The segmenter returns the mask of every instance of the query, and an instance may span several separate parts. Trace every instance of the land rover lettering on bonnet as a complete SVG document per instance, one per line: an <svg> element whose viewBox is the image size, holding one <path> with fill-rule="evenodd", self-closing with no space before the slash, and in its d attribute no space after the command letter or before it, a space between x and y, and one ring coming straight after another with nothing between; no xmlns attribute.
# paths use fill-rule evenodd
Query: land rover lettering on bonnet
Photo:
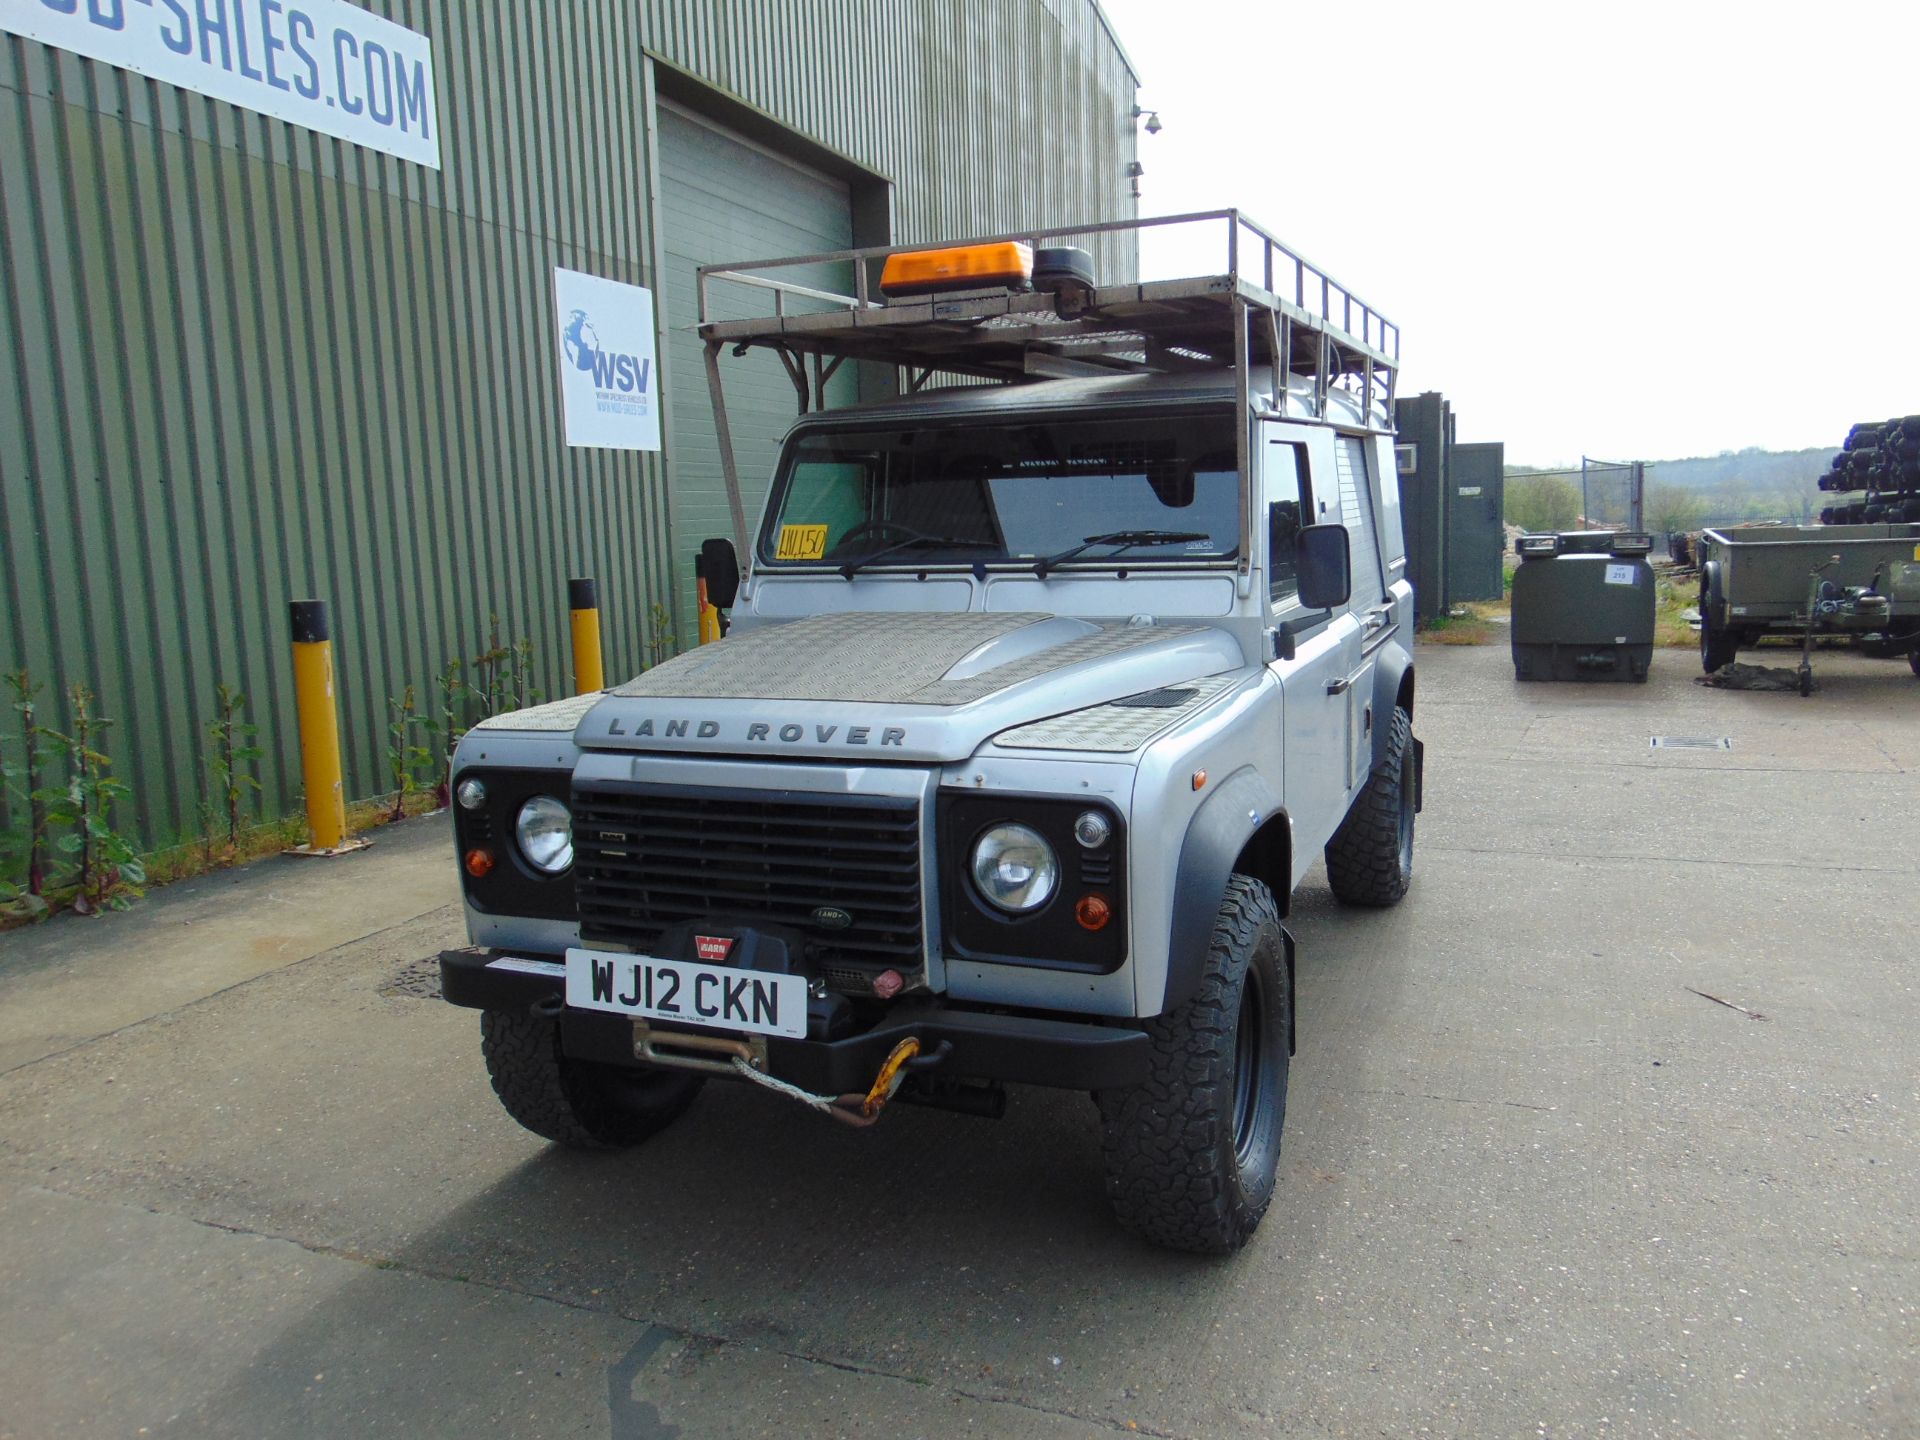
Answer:
<svg viewBox="0 0 1920 1440"><path fill-rule="evenodd" d="M1236 211L1191 220L1236 239L1213 274L1153 283L1098 272L1133 252L1139 221L936 249L878 249L700 272L700 328L716 403L733 353L777 351L800 401L751 526L722 402L714 409L736 534L702 546L702 578L728 620L722 636L612 688L483 721L456 751L454 819L470 944L440 957L445 998L481 1011L482 1055L506 1112L552 1142L588 1149L637 1145L680 1117L708 1079L735 1081L857 1127L876 1124L895 1102L997 1116L1012 1085L1083 1090L1097 1103L1108 1193L1120 1223L1153 1243L1214 1254L1244 1245L1272 1200L1296 1040L1291 895L1319 858L1336 899L1358 907L1396 904L1410 889L1422 765L1391 419L1398 329ZM821 412L824 379L849 358L903 379L895 397ZM822 301L822 263L842 267L851 293Z"/></svg>

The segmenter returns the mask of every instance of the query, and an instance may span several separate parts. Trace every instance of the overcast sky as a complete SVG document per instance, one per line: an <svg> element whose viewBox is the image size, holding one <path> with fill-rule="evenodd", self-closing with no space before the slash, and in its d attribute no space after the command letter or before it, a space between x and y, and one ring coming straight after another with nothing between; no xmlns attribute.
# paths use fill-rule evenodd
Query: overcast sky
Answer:
<svg viewBox="0 0 1920 1440"><path fill-rule="evenodd" d="M1745 448L1837 447L1851 422L1920 411L1920 4L1611 1L1607 3L1234 3L1230 0L1102 0L1166 128L1140 140L1143 215L1237 205L1403 327L1401 394L1438 388L1454 402L1461 440L1505 440L1509 464L1671 458Z"/></svg>

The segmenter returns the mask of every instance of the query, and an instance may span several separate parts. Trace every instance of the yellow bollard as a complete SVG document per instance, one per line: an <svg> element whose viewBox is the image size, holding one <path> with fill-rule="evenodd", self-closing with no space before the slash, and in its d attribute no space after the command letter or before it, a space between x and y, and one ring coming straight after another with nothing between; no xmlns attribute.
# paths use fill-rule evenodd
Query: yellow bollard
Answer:
<svg viewBox="0 0 1920 1440"><path fill-rule="evenodd" d="M589 577L572 579L568 581L575 694L595 693L605 689L602 641L596 581Z"/></svg>
<svg viewBox="0 0 1920 1440"><path fill-rule="evenodd" d="M328 613L324 600L292 601L290 607L296 704L301 741L303 779L310 836L308 843L288 852L299 855L331 856L367 847L369 842L347 838L343 781Z"/></svg>

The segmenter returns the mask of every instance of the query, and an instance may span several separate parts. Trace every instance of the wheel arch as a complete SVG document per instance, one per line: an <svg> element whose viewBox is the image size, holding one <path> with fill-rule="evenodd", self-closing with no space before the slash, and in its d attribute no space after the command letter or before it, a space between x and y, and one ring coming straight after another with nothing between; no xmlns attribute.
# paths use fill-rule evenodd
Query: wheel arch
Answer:
<svg viewBox="0 0 1920 1440"><path fill-rule="evenodd" d="M1415 695L1415 666L1411 653L1399 645L1387 645L1380 650L1375 665L1371 743L1373 767L1378 767L1386 757L1391 734L1391 717L1395 707L1405 709L1412 718Z"/></svg>
<svg viewBox="0 0 1920 1440"><path fill-rule="evenodd" d="M1249 765L1220 780L1190 819L1181 845L1172 900L1165 989L1159 1014L1188 1001L1200 986L1214 923L1231 874L1244 872L1268 885L1282 918L1288 913L1291 887L1292 825L1279 794L1266 777Z"/></svg>

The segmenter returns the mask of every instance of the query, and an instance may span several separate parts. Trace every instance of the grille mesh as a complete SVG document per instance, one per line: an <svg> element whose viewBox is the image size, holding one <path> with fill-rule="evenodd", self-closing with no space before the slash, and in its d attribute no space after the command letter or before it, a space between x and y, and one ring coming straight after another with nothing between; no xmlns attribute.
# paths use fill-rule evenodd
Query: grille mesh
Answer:
<svg viewBox="0 0 1920 1440"><path fill-rule="evenodd" d="M808 958L835 971L828 978L840 988L890 967L915 972L923 963L918 809L915 802L742 797L575 789L576 888L583 940L643 946L672 925L701 920L774 923L800 931L808 940ZM836 907L852 917L852 925L832 930L812 919L820 907Z"/></svg>

